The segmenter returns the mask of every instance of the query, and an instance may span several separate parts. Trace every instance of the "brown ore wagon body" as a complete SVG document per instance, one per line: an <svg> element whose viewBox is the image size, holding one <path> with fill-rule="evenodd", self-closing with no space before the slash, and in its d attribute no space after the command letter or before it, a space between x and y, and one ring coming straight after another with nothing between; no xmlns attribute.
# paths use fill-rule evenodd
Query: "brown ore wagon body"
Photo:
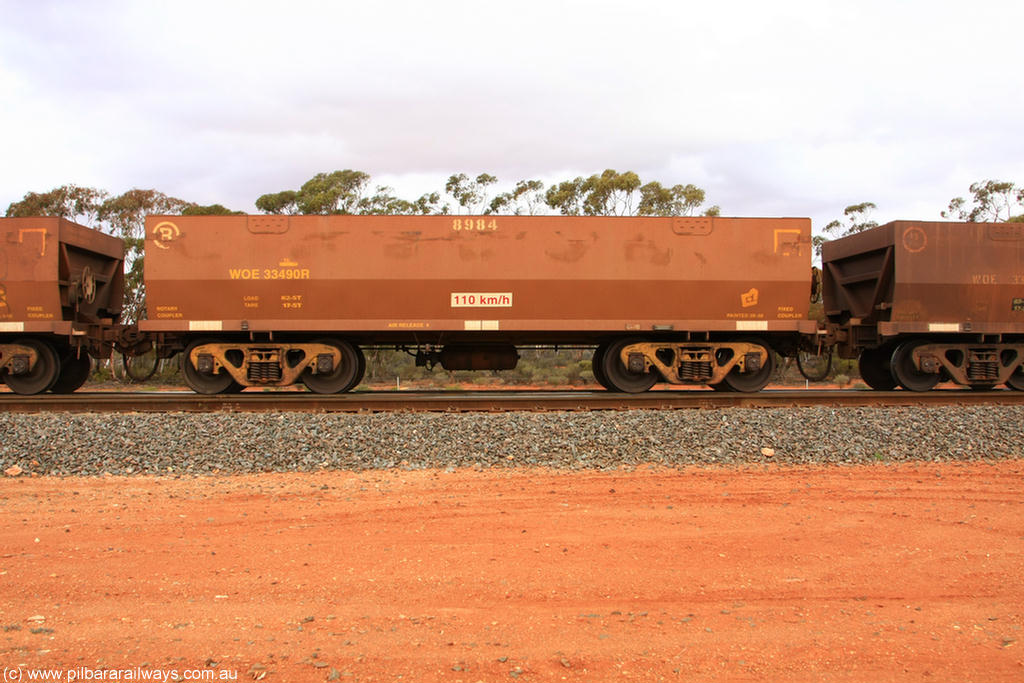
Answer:
<svg viewBox="0 0 1024 683"><path fill-rule="evenodd" d="M28 217L24 218L0 218L0 377L14 392L31 394L49 390L59 392L75 391L86 380L90 368L89 355L105 357L110 355L114 327L121 314L124 291L123 259L124 249L122 240L60 218L52 217Z"/></svg>
<svg viewBox="0 0 1024 683"><path fill-rule="evenodd" d="M540 344L595 345L595 374L608 388L640 392L658 381L706 383L739 390L759 390L772 363L770 348L793 353L802 334L814 334L815 324L808 320L811 246L810 221L804 218L419 216L153 216L146 223L146 279L148 316L141 329L161 339L164 348L185 350L185 377L197 391L222 392L248 385L286 385L300 380L317 392L350 390L362 374L361 346L414 346L419 359L453 369L501 369L515 366L517 346Z"/></svg>
<svg viewBox="0 0 1024 683"><path fill-rule="evenodd" d="M823 244L823 300L829 337L843 357L859 357L862 377L874 388L890 389L898 385L923 392L945 378L975 388L987 389L1002 383L1024 390L1021 362L1024 358L1024 223L963 223L899 221Z"/></svg>

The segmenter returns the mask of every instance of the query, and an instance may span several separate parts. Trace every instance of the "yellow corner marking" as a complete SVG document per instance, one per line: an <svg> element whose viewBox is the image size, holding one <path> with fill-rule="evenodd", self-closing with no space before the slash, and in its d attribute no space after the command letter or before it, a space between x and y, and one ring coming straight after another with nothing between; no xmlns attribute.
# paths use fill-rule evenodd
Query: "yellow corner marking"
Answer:
<svg viewBox="0 0 1024 683"><path fill-rule="evenodd" d="M44 256L46 252L46 228L31 228L29 229L19 229L18 234L18 244L24 243L24 236L27 234L38 234L41 236L40 257Z"/></svg>
<svg viewBox="0 0 1024 683"><path fill-rule="evenodd" d="M779 253L780 249L780 245L786 248L783 254L788 255L792 254L791 247L796 246L799 252L799 239L802 233L797 229L774 229L774 253ZM795 235L797 239L780 239L780 235Z"/></svg>
<svg viewBox="0 0 1024 683"><path fill-rule="evenodd" d="M780 246L785 248L782 253L785 256L793 254L792 248L796 246L798 255L800 252L800 241L801 231L790 228L779 228L775 230L775 251L776 255ZM796 239L790 238L791 239L779 240L780 236L796 236Z"/></svg>

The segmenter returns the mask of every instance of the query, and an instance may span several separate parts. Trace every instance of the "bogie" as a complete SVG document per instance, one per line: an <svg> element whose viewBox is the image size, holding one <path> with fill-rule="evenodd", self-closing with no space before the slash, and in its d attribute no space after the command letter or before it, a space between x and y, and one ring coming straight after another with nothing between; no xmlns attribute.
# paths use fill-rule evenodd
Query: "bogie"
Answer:
<svg viewBox="0 0 1024 683"><path fill-rule="evenodd" d="M637 339L622 339L597 348L594 357L599 359L600 375L594 373L598 380L613 390L635 393L648 390L659 380L675 384L705 384L722 391L756 392L764 388L775 370L774 354L766 342L756 339L744 339L716 342L695 342L649 341Z"/></svg>

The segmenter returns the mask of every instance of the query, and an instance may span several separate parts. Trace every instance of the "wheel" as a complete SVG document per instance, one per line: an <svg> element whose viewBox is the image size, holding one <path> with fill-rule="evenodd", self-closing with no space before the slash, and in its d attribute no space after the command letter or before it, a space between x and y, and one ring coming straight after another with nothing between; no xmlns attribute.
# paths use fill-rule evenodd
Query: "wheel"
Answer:
<svg viewBox="0 0 1024 683"><path fill-rule="evenodd" d="M747 393L752 393L760 391L768 384L775 369L775 363L774 354L768 346L759 340L742 340L748 343L756 344L767 350L767 362L758 370L754 372L741 372L738 367L733 368L725 377L721 383L731 391Z"/></svg>
<svg viewBox="0 0 1024 683"><path fill-rule="evenodd" d="M126 376L133 382L142 383L147 381L153 377L159 367L160 360L157 356L155 349L150 349L149 351L135 356L127 355L122 355L122 361Z"/></svg>
<svg viewBox="0 0 1024 683"><path fill-rule="evenodd" d="M875 348L865 348L861 353L858 363L859 372L863 381L872 389L882 391L890 391L896 388L897 382L891 371L890 361L892 356L892 350L890 346L885 345Z"/></svg>
<svg viewBox="0 0 1024 683"><path fill-rule="evenodd" d="M327 339L314 342L336 347L341 353L341 362L329 373L314 374L308 369L300 376L303 383L313 392L323 394L342 393L350 390L359 384L365 372L365 356L359 348L345 341L334 339Z"/></svg>
<svg viewBox="0 0 1024 683"><path fill-rule="evenodd" d="M17 342L20 344L34 349L38 355L38 359L34 368L28 373L18 375L8 374L4 377L7 384L13 392L25 395L33 395L47 391L57 382L60 371L60 360L54 348L49 343L31 339Z"/></svg>
<svg viewBox="0 0 1024 683"><path fill-rule="evenodd" d="M57 380L50 389L53 393L64 394L72 393L78 389L87 381L92 369L92 364L88 355L83 352L79 355L74 351L69 351L66 357L61 361L61 365Z"/></svg>
<svg viewBox="0 0 1024 683"><path fill-rule="evenodd" d="M631 344L641 341L636 339L622 339L608 344L600 358L600 371L606 381L605 385L609 390L630 393L641 393L650 389L658 382L660 376L656 371L643 373L632 373L623 364L620 357L621 350Z"/></svg>
<svg viewBox="0 0 1024 683"><path fill-rule="evenodd" d="M601 344L595 350L592 359L592 373L596 381L606 390L612 390L604 373L603 368L603 361L607 348L607 344Z"/></svg>
<svg viewBox="0 0 1024 683"><path fill-rule="evenodd" d="M901 387L910 391L921 392L929 391L939 382L940 374L923 372L914 366L912 358L913 350L924 343L911 341L901 344L894 353L891 362L892 374Z"/></svg>
<svg viewBox="0 0 1024 683"><path fill-rule="evenodd" d="M825 355L813 354L803 351L798 351L796 358L796 363L799 371L803 377L809 381L817 382L822 381L828 376L831 371L832 361L832 351L831 347Z"/></svg>
<svg viewBox="0 0 1024 683"><path fill-rule="evenodd" d="M190 344L181 356L181 369L186 383L194 392L202 394L208 394L231 393L233 387L240 386L227 371L223 370L218 374L204 373L199 371L191 362L191 351L196 347L209 341L197 341Z"/></svg>
<svg viewBox="0 0 1024 683"><path fill-rule="evenodd" d="M1015 371L1009 377L1006 382L1006 386L1017 391L1024 391L1024 365L1017 367Z"/></svg>

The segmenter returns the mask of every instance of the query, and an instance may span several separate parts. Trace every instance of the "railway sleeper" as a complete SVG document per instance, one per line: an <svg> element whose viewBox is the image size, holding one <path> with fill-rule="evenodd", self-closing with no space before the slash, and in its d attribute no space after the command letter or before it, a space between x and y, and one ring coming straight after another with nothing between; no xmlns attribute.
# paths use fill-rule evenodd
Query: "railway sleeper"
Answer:
<svg viewBox="0 0 1024 683"><path fill-rule="evenodd" d="M730 373L739 373L755 375L770 365L771 361L768 348L760 343L745 341L730 342L670 342L666 343L644 342L630 344L622 348L620 354L622 362L630 372L635 374L646 373L656 370L668 382L674 384L699 384L718 385L724 382Z"/></svg>
<svg viewBox="0 0 1024 683"><path fill-rule="evenodd" d="M212 342L193 346L188 353L188 361L201 375L212 376L226 373L241 386L287 386L296 383L302 374L308 370L311 375L330 375L342 362L341 350L331 344L319 343L234 343Z"/></svg>
<svg viewBox="0 0 1024 683"><path fill-rule="evenodd" d="M995 344L947 343L923 343L913 347L910 357L914 367L922 373L935 374L945 371L953 382L964 386L989 387L1013 381L1014 374L1019 375L1024 361L1024 344L1003 343Z"/></svg>

